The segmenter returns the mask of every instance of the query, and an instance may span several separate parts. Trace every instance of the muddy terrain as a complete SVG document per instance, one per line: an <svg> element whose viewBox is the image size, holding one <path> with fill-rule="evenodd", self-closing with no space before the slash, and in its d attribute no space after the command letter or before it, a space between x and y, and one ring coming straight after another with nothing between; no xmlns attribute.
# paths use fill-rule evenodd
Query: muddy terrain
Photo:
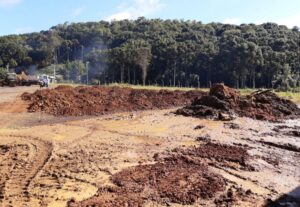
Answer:
<svg viewBox="0 0 300 207"><path fill-rule="evenodd" d="M297 117L281 116L276 117L276 122L272 122L237 116L232 121L223 121L176 115L177 107L192 103L193 92L174 92L158 92L154 95L150 92L128 92L122 98L113 88L112 103L116 109L110 111L108 106L105 115L92 116L88 113L61 110L62 105L51 105L56 102L58 90L68 91L74 89L64 88L34 92L38 88L30 87L17 87L13 90L9 88L0 88L0 206L142 206L287 206L300 206L300 144L299 137L300 121ZM84 107L90 111L91 107L87 102L87 97L93 96L94 89L84 88L83 97L78 87L71 96L76 100L81 99ZM125 110L123 102L131 99L127 97L136 97L130 109ZM68 104L69 97L59 95L61 103ZM168 100L160 100L160 93L168 94ZM157 97L156 101L144 100L144 97ZM93 113L102 115L100 108L96 108ZM21 96L26 91L26 101L22 100ZM76 110L80 107L73 101ZM142 99L144 106L138 106ZM182 102L178 97L186 97ZM49 104L46 100L54 100ZM36 113L28 113L28 109Z"/></svg>

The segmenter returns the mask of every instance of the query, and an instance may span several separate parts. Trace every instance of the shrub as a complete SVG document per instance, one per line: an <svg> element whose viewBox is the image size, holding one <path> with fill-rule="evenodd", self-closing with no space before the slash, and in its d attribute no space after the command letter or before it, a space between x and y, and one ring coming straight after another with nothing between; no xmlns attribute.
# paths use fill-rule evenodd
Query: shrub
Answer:
<svg viewBox="0 0 300 207"><path fill-rule="evenodd" d="M5 68L1 68L0 66L0 79L4 79L7 75L7 70Z"/></svg>

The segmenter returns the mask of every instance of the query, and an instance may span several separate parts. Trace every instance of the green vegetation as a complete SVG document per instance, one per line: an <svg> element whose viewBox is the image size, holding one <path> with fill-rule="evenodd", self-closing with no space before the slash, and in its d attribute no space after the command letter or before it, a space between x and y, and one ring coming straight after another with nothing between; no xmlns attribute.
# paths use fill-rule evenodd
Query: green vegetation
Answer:
<svg viewBox="0 0 300 207"><path fill-rule="evenodd" d="M286 91L298 86L300 82L300 31L296 28L292 29L272 23L267 23L259 25L249 24L243 24L239 26L216 23L205 24L195 21L168 20L140 18L134 21L125 20L108 22L104 21L96 22L64 24L58 25L47 31L22 35L13 35L0 37L0 67L16 68L24 71L34 64L40 69L47 68L48 72L54 71L53 64L57 69L57 74L67 81L77 83L85 82L106 84L116 82L137 85L149 85L195 87L208 87L215 82L223 82L227 85L238 88L255 88L259 87L270 88L276 88Z"/></svg>
<svg viewBox="0 0 300 207"><path fill-rule="evenodd" d="M174 86L169 87L165 86L166 87L156 85L152 85L148 86L144 85L139 85L123 84L114 83L107 85L110 87L118 86L116 87L127 87L135 89L139 89L154 90L172 90L170 91L178 90L182 91L197 90L207 91L210 89L206 88L201 88L183 87L172 87Z"/></svg>
<svg viewBox="0 0 300 207"><path fill-rule="evenodd" d="M7 69L3 68L0 67L0 79L2 79L6 78L7 74Z"/></svg>
<svg viewBox="0 0 300 207"><path fill-rule="evenodd" d="M293 101L298 104L300 104L300 92L276 92L276 94L277 94L281 97L292 100Z"/></svg>

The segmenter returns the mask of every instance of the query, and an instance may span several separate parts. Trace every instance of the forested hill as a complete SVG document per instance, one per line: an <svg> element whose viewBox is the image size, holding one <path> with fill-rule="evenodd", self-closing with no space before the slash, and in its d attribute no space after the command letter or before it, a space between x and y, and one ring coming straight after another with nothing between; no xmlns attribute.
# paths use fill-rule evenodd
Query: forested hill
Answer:
<svg viewBox="0 0 300 207"><path fill-rule="evenodd" d="M216 82L222 82L235 87L292 87L299 84L300 60L300 33L296 27L292 29L272 23L268 23L260 25L244 24L239 26L216 23L204 24L200 22L192 21L166 20L140 18L134 22L128 20L108 22L103 21L97 22L64 24L53 27L47 31L22 35L13 35L0 37L0 67L6 67L8 63L10 68L23 68L27 69L34 65L41 69L53 64L59 64L57 73L62 75L65 79L77 81L84 80L87 64L89 69L89 76L92 81L99 80L103 82L122 82L167 85L204 87Z"/></svg>

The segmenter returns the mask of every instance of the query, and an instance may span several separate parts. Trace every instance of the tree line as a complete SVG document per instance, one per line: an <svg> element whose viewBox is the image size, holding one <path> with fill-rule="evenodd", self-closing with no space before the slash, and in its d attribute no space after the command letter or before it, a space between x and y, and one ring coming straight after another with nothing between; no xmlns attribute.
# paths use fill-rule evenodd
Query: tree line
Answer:
<svg viewBox="0 0 300 207"><path fill-rule="evenodd" d="M120 82L134 84L154 84L168 86L208 87L213 83L222 82L230 86L238 88L252 87L281 88L286 89L300 85L300 33L298 28L289 29L285 26L269 23L259 25L251 24L233 25L217 23L204 24L198 21L147 19L142 17L135 20L127 20L107 22L67 23L55 26L46 31L20 35L0 36L0 67L6 67L27 70L34 64L39 69L46 68L54 64L59 66L57 72L65 78L80 81L85 78L87 72L90 79L101 83Z"/></svg>

